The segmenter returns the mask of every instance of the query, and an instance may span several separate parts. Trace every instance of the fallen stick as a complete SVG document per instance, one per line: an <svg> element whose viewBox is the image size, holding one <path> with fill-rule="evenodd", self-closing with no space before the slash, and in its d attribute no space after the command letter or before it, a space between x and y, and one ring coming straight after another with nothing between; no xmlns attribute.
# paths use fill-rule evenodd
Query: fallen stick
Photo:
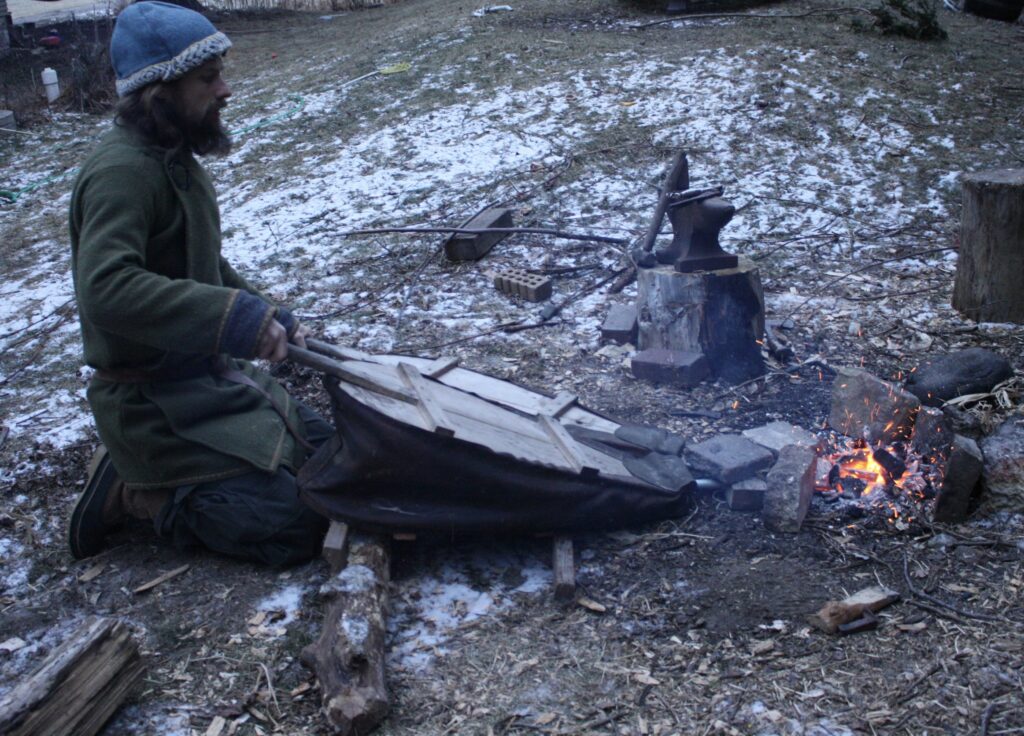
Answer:
<svg viewBox="0 0 1024 736"><path fill-rule="evenodd" d="M301 661L316 672L322 694L322 711L337 735L367 734L382 722L389 709L389 697L385 681L384 659L390 559L389 540L385 537L357 532L349 532L347 565L321 587L320 594L329 600L320 638L302 651ZM331 565L339 564L336 555Z"/></svg>
<svg viewBox="0 0 1024 736"><path fill-rule="evenodd" d="M428 227L397 227L393 228L376 228L351 231L341 233L341 237L360 235L395 233L431 234L436 233L473 234L496 233L516 233L549 235L565 239L606 243L620 245L628 243L629 239L581 233L576 233L548 228L515 227L503 228Z"/></svg>

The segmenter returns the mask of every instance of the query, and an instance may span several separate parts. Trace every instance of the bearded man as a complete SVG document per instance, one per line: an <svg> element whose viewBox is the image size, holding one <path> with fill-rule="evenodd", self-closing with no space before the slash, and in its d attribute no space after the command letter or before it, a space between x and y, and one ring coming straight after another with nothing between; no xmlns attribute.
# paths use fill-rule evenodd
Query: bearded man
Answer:
<svg viewBox="0 0 1024 736"><path fill-rule="evenodd" d="M274 362L285 359L289 341L304 347L305 330L290 313L249 284L222 258L219 210L210 178L194 156L226 154L231 146L219 117L231 93L222 76L223 57L232 43L199 13L162 2L148 1L128 6L117 18L110 49L119 100L114 125L82 167L75 184L70 210L72 265L86 363L96 369L87 392L102 445L94 458L85 488L72 514L68 538L77 559L100 552L112 527L131 516L153 522L157 534L179 546L200 545L238 557L280 565L307 559L317 553L327 522L299 502L294 475L313 448L334 433L330 426L247 361L257 357Z"/></svg>

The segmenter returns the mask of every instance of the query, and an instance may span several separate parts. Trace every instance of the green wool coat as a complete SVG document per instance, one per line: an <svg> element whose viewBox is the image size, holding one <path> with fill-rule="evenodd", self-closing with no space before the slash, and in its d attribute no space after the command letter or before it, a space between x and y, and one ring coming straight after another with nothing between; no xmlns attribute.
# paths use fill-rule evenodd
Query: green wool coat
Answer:
<svg viewBox="0 0 1024 736"><path fill-rule="evenodd" d="M250 286L221 256L220 223L215 193L207 174L191 154L146 146L129 131L114 126L78 173L70 206L72 265L86 363L96 369L145 371L190 378L144 382L113 382L93 377L87 393L99 433L119 474L130 488L175 487L239 475L257 469L272 473L282 464L295 470L304 455L273 406L255 389L229 381L202 368L218 356L259 383L290 414L292 427L302 427L294 402L274 379L249 364L264 330L275 317L287 325L293 318Z"/></svg>

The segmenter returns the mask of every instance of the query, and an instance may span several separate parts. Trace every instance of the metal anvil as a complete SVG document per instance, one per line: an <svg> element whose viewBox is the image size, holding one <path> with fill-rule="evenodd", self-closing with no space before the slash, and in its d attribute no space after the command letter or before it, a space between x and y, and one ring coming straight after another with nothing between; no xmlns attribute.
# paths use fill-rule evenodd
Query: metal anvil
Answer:
<svg viewBox="0 0 1024 736"><path fill-rule="evenodd" d="M674 236L670 245L655 251L657 262L664 264L674 264L676 270L684 273L735 268L738 264L737 256L724 252L719 243L719 232L731 220L736 208L727 200L718 196L699 196L686 198L685 193L681 201L669 204L668 217L672 225Z"/></svg>

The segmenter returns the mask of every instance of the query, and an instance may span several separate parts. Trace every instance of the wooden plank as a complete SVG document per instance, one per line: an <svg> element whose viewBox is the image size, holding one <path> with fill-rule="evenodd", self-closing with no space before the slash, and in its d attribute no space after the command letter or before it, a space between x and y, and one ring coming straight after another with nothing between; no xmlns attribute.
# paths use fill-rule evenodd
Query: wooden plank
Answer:
<svg viewBox="0 0 1024 736"><path fill-rule="evenodd" d="M537 421L549 435L552 441L563 455L566 460L575 472L582 472L585 468L595 471L598 469L585 464L581 455L578 451L578 446L575 440L569 435L567 430L556 420L544 414L537 416Z"/></svg>
<svg viewBox="0 0 1024 736"><path fill-rule="evenodd" d="M431 362L428 366L420 369L423 375L436 380L452 369L458 366L460 359L456 357L443 357Z"/></svg>
<svg viewBox="0 0 1024 736"><path fill-rule="evenodd" d="M578 397L570 392L559 391L554 398L549 399L546 408L543 413L547 414L556 419L560 417L578 402Z"/></svg>
<svg viewBox="0 0 1024 736"><path fill-rule="evenodd" d="M69 638L54 650L31 676L24 678L0 700L0 733L10 736L31 736L39 734L78 734L89 736L97 733L140 680L143 668L138 648L127 628L116 619L89 617Z"/></svg>
<svg viewBox="0 0 1024 736"><path fill-rule="evenodd" d="M396 384L395 379L385 367L366 362L350 361L343 363L294 345L288 345L288 358L295 362L336 377L342 380L397 399L414 402L415 398L400 383Z"/></svg>
<svg viewBox="0 0 1024 736"><path fill-rule="evenodd" d="M332 520L323 544L322 556L328 563L332 574L338 572L346 566L348 551L348 536L349 530L348 525L343 522Z"/></svg>
<svg viewBox="0 0 1024 736"><path fill-rule="evenodd" d="M399 363L398 368L399 374L416 397L430 430L441 435L451 436L455 435L455 430L445 412L432 393L432 388L415 367L407 363Z"/></svg>
<svg viewBox="0 0 1024 736"><path fill-rule="evenodd" d="M556 535L553 539L553 558L554 590L556 600L563 603L575 600L576 593L574 551L572 539L568 537Z"/></svg>

